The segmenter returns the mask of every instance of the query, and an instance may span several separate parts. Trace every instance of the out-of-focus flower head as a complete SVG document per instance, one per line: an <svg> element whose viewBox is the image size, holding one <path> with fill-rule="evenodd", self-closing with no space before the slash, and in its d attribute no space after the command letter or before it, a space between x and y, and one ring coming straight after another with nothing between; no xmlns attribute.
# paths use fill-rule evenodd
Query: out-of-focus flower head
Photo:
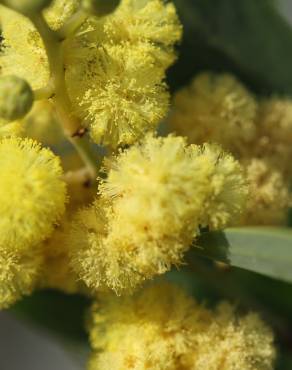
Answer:
<svg viewBox="0 0 292 370"><path fill-rule="evenodd" d="M212 73L202 73L193 80L189 87L184 88L177 93L174 99L174 107L169 119L170 127L179 134L187 137L190 143L201 144L205 142L211 142L219 144L226 150L230 151L235 155L241 154L243 150L247 152L246 145L256 137L256 128L255 121L257 110L257 102L244 86L234 77L228 74L217 75Z"/></svg>
<svg viewBox="0 0 292 370"><path fill-rule="evenodd" d="M265 160L278 171L281 171L287 182L291 179L292 175L291 166L291 162L292 150L291 146L292 138L292 103L291 99L285 98L271 98L260 101L257 119L258 135L258 140L254 143L253 152L254 155Z"/></svg>
<svg viewBox="0 0 292 370"><path fill-rule="evenodd" d="M241 223L253 225L283 225L287 217L289 207L291 204L291 195L281 172L271 166L269 162L262 159L252 158L254 159L243 161L243 166L245 170L247 180L250 190L246 210L243 214L243 217Z"/></svg>
<svg viewBox="0 0 292 370"><path fill-rule="evenodd" d="M226 303L222 303L213 312L198 304L179 287L164 283L157 283L149 286L131 297L118 298L111 295L100 297L92 307L88 325L93 352L89 364L89 370L101 370L110 368L114 370L127 369L175 370L179 369L192 370L220 370L224 363L224 370L272 370L275 355L272 332L262 321L257 314L251 313L244 316L237 316L233 307Z"/></svg>
<svg viewBox="0 0 292 370"><path fill-rule="evenodd" d="M0 310L7 308L16 302L24 295L30 294L36 285L42 266L43 260L41 252L37 247L26 251L14 251L0 247Z"/></svg>

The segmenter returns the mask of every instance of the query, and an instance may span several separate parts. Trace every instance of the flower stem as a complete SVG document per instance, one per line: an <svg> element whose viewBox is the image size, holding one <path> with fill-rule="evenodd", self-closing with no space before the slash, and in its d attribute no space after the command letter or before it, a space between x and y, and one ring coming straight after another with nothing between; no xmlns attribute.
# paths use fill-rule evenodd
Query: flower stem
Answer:
<svg viewBox="0 0 292 370"><path fill-rule="evenodd" d="M30 17L32 22L40 34L45 46L49 63L51 76L51 83L53 87L53 99L55 103L57 113L62 124L65 135L75 148L86 165L92 178L96 178L98 161L95 154L91 153L91 149L89 143L85 144L85 139L83 137L86 131L82 126L80 120L74 115L70 99L66 88L63 57L62 39L58 33L50 29L41 13Z"/></svg>
<svg viewBox="0 0 292 370"><path fill-rule="evenodd" d="M57 31L61 39L65 39L76 32L86 20L88 17L88 13L84 10L81 8Z"/></svg>
<svg viewBox="0 0 292 370"><path fill-rule="evenodd" d="M46 99L48 99L54 96L54 87L51 80L50 80L47 86L40 88L36 90L34 90L34 100L36 101Z"/></svg>

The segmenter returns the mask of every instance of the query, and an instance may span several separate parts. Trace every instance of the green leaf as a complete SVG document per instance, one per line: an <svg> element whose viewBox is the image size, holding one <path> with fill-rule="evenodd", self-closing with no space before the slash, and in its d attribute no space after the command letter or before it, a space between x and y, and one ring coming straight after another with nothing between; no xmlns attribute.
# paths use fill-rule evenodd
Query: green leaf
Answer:
<svg viewBox="0 0 292 370"><path fill-rule="evenodd" d="M292 368L292 357L291 353L282 351L279 352L276 365L276 370L291 370Z"/></svg>
<svg viewBox="0 0 292 370"><path fill-rule="evenodd" d="M78 344L87 342L87 335L84 328L84 320L87 308L89 304L89 300L83 296L77 295L67 295L56 291L49 290L45 291L38 291L29 296L24 298L10 309L10 312L14 314L19 318L27 321L43 330L44 330L66 343Z"/></svg>
<svg viewBox="0 0 292 370"><path fill-rule="evenodd" d="M218 71L226 70L235 73L256 92L263 93L292 93L292 75L291 71L292 59L292 29L288 23L280 14L277 9L274 1L266 0L174 0L184 27L185 34L180 50L180 56L178 62L170 72L169 81L174 89L186 83L199 71L203 69L210 69Z"/></svg>
<svg viewBox="0 0 292 370"><path fill-rule="evenodd" d="M190 257L194 254L214 260L224 262L232 266L237 267L272 277L281 280L292 283L292 230L288 228L279 228L249 227L247 228L234 228L228 229L223 232L215 232L203 233L190 253Z"/></svg>

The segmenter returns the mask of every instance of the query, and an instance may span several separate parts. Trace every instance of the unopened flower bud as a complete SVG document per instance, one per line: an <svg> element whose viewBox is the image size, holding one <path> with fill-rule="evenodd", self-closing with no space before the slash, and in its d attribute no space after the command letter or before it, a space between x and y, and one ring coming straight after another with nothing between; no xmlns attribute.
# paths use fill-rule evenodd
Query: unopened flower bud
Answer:
<svg viewBox="0 0 292 370"><path fill-rule="evenodd" d="M12 76L2 76L0 79L0 117L4 119L9 121L13 121L21 118L25 116L30 110L32 106L34 98L32 89L28 83L24 80L16 76L10 75Z"/></svg>
<svg viewBox="0 0 292 370"><path fill-rule="evenodd" d="M109 14L113 12L119 4L121 0L83 0L82 3L83 8L88 12L92 13L98 16L104 16Z"/></svg>
<svg viewBox="0 0 292 370"><path fill-rule="evenodd" d="M33 14L41 11L50 6L52 2L52 0L4 0L4 4L8 7L20 13L27 15Z"/></svg>

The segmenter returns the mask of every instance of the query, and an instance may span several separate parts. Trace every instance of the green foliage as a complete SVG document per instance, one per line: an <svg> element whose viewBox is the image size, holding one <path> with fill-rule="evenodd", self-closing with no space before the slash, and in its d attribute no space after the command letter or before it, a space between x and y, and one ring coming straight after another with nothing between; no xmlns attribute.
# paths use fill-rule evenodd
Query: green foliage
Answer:
<svg viewBox="0 0 292 370"><path fill-rule="evenodd" d="M169 75L169 81L174 89L186 83L199 71L203 69L211 69L217 71L228 71L233 72L251 87L254 91L265 94L276 93L292 94L292 76L291 72L292 56L292 30L288 23L282 18L277 9L274 1L268 0L175 0L180 17L184 25L184 39L180 49L180 59Z"/></svg>
<svg viewBox="0 0 292 370"><path fill-rule="evenodd" d="M46 290L48 291L39 291L30 296L25 298L10 309L10 311L18 317L32 323L47 332L56 336L67 343L77 344L81 342L82 343L87 341L87 336L84 329L84 322L89 300L82 296L76 295L68 295L54 291Z"/></svg>
<svg viewBox="0 0 292 370"><path fill-rule="evenodd" d="M216 232L205 233L194 243L196 244L191 253L229 264L236 267L242 268L285 281L292 282L292 230L288 228L245 227L241 228L228 229L223 232L216 231Z"/></svg>

